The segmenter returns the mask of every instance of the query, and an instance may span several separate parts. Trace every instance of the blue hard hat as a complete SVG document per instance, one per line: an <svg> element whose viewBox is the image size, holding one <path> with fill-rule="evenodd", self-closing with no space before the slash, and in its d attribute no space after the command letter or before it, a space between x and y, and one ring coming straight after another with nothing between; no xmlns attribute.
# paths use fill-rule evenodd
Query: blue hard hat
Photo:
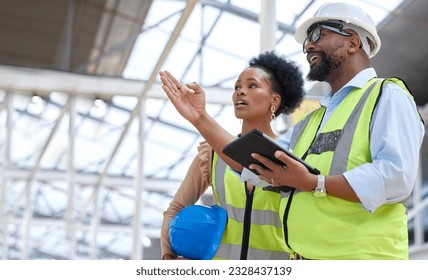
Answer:
<svg viewBox="0 0 428 280"><path fill-rule="evenodd" d="M170 244L174 252L178 255L186 258L193 259L207 260L212 258L215 254L220 244L227 220L227 215L226 210L216 205L210 206L196 205L192 205L184 208L174 216L169 225L169 232Z"/></svg>

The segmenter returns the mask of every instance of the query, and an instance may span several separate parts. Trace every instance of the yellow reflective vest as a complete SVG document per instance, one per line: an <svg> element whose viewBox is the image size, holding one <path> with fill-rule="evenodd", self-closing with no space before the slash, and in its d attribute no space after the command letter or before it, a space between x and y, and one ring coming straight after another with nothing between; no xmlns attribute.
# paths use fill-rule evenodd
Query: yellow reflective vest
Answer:
<svg viewBox="0 0 428 280"><path fill-rule="evenodd" d="M408 259L408 234L406 208L403 203L385 204L372 213L367 212L360 203L351 202L331 196L320 198L315 197L309 192L294 191L290 193L282 193L281 208L286 241L289 251L297 253L305 258L314 259ZM320 170L323 175L343 174L344 172L362 164L372 162L370 147L369 131L371 118L381 92L383 82L395 82L403 88L410 94L401 80L395 78L391 78L386 80L372 79L361 89L356 88L350 92L327 121L321 131L317 135L326 107L320 107L296 125L290 145L296 155L305 157L305 161Z"/></svg>
<svg viewBox="0 0 428 280"><path fill-rule="evenodd" d="M279 192L268 191L261 188L255 188L253 192L248 192L246 186L235 173L228 168L224 161L220 159L216 153L213 154L212 174L213 190L216 204L227 210L227 214L228 220L224 234L214 259L232 259L236 260L243 259L259 260L276 259L288 259L289 254L286 251L286 246L284 240L283 229L279 213L279 207L281 198Z"/></svg>

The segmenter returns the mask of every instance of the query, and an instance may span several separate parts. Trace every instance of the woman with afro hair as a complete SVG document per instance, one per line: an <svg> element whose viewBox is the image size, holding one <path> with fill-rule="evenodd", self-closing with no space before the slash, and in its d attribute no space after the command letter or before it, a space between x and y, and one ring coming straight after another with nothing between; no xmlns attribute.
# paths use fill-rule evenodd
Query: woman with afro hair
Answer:
<svg viewBox="0 0 428 280"><path fill-rule="evenodd" d="M161 232L161 241L162 259L184 259L171 249L168 231L168 225L175 215L182 209L197 202L205 192L210 185L214 195L214 203L227 211L227 223L219 246L213 259L229 259L233 260L246 259L288 259L281 220L279 215L280 193L269 188L262 188L256 187L248 182L242 182L236 172L242 170L241 166L220 152L226 143L208 143L204 141L198 146L198 154L194 159L182 183L164 214ZM290 114L299 106L304 96L302 73L295 63L272 51L258 55L250 60L247 68L242 71L235 83L235 88L232 98L236 118L243 120L241 134L257 128L272 138L277 137L271 126L271 121L281 114ZM166 71L161 71L160 76L163 83L163 88L174 105L184 117L192 123L203 135L210 127L198 127L197 122L203 118L210 118L205 110L205 95L203 89L196 83L183 85L172 75ZM196 109L200 109L201 103L203 108L202 113L192 114Z"/></svg>

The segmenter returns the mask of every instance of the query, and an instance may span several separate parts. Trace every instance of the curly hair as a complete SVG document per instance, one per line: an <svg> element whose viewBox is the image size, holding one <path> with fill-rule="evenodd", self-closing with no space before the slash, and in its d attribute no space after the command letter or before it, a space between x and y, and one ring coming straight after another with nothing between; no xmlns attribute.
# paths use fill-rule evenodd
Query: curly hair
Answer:
<svg viewBox="0 0 428 280"><path fill-rule="evenodd" d="M255 67L260 68L267 72L272 85L272 90L281 96L281 102L279 107L275 114L277 116L281 114L289 114L299 107L305 94L303 86L304 84L302 72L295 62L288 60L283 56L278 55L275 51L269 51L252 58L249 63L249 67Z"/></svg>

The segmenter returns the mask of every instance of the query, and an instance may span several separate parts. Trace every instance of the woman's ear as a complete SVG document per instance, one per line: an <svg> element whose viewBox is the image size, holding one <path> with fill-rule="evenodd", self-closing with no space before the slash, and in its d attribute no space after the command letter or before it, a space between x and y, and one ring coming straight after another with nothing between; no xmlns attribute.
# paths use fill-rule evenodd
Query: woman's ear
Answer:
<svg viewBox="0 0 428 280"><path fill-rule="evenodd" d="M275 93L274 95L273 93L272 104L273 106L274 104L276 108L278 108L281 102L281 97L280 95Z"/></svg>

